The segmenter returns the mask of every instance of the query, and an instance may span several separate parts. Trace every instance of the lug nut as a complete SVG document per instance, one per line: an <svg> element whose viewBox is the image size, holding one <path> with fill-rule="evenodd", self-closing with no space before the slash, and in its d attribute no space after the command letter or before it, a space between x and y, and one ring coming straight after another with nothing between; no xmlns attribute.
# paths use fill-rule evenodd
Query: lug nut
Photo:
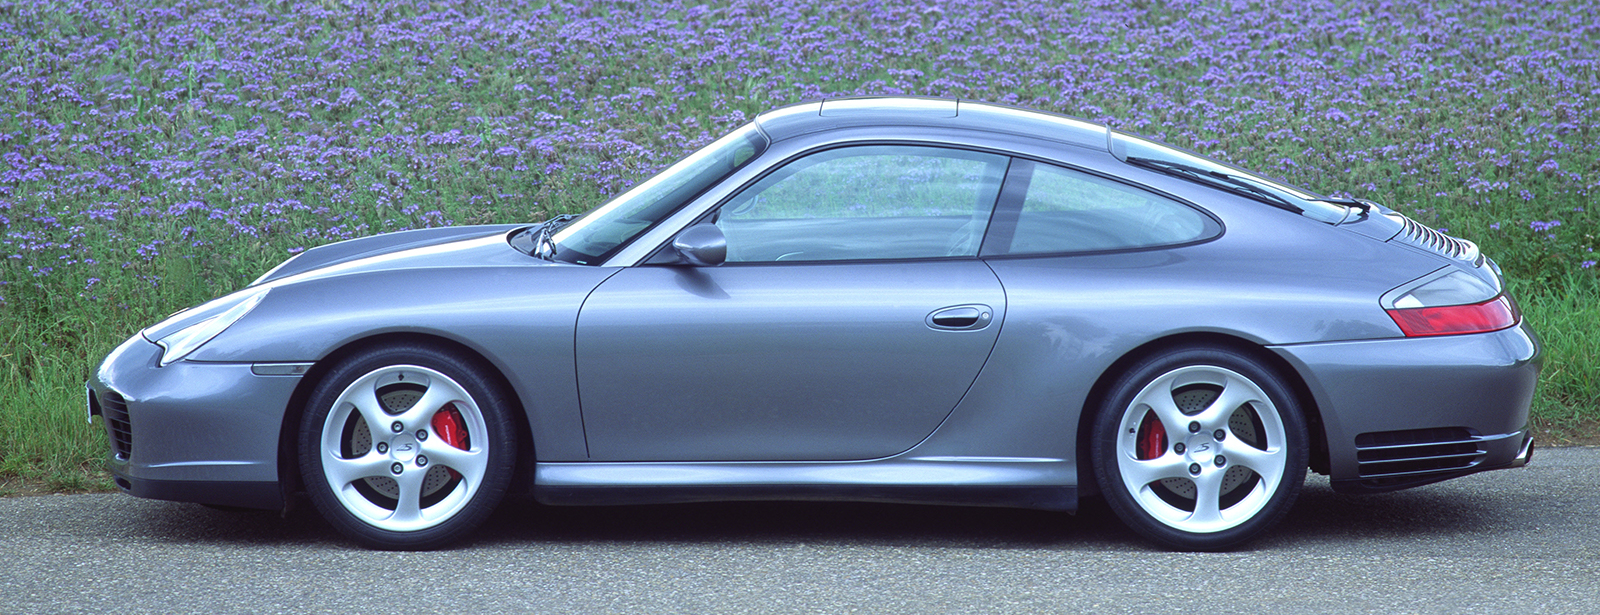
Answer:
<svg viewBox="0 0 1600 615"><path fill-rule="evenodd" d="M1218 467L1223 467L1226 463L1226 458L1221 455L1217 455L1214 460L1215 465Z"/></svg>
<svg viewBox="0 0 1600 615"><path fill-rule="evenodd" d="M428 460L426 456L420 455L416 459L416 465L419 467L424 467L428 464Z"/></svg>
<svg viewBox="0 0 1600 615"><path fill-rule="evenodd" d="M1218 428L1213 434L1215 440L1220 441L1225 440L1226 436L1226 431Z"/></svg>
<svg viewBox="0 0 1600 615"><path fill-rule="evenodd" d="M428 437L428 432L425 430L418 430L416 433L417 440L421 441L425 441Z"/></svg>
<svg viewBox="0 0 1600 615"><path fill-rule="evenodd" d="M1201 472L1201 466L1197 463L1191 463L1189 467L1190 474L1197 475Z"/></svg>
<svg viewBox="0 0 1600 615"><path fill-rule="evenodd" d="M398 462L391 464L391 472L396 475L402 474L404 468L402 464ZM1192 470L1196 472L1199 470Z"/></svg>
<svg viewBox="0 0 1600 615"><path fill-rule="evenodd" d="M376 445L376 449L379 454L387 454L389 449L388 443L380 442Z"/></svg>
<svg viewBox="0 0 1600 615"><path fill-rule="evenodd" d="M404 429L404 425L400 421L396 421L391 424L391 430L395 433L401 433Z"/></svg>
<svg viewBox="0 0 1600 615"><path fill-rule="evenodd" d="M1192 433L1197 433L1201 430L1201 425L1197 422L1191 422L1188 427L1189 431Z"/></svg>
<svg viewBox="0 0 1600 615"><path fill-rule="evenodd" d="M1181 443L1174 443L1173 449L1176 454L1184 454L1186 450L1185 444Z"/></svg>

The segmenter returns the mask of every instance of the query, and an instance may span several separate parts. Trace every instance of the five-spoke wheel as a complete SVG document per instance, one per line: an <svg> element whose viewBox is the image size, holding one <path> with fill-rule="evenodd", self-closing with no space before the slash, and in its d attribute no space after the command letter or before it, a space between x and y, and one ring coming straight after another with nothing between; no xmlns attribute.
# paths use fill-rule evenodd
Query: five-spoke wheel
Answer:
<svg viewBox="0 0 1600 615"><path fill-rule="evenodd" d="M1303 483L1308 457L1306 428L1291 392L1273 372L1248 356L1224 349L1190 349L1155 356L1136 364L1118 381L1096 419L1091 450L1099 483L1108 501L1130 527L1164 544L1184 549L1212 550L1229 548L1251 538L1277 521L1289 508Z"/></svg>
<svg viewBox="0 0 1600 615"><path fill-rule="evenodd" d="M514 432L497 386L469 361L425 346L374 350L345 360L324 378L313 394L301 427L301 470L309 492L319 511L344 533L372 548L423 549L445 544L477 526L501 499L509 481L515 455Z"/></svg>

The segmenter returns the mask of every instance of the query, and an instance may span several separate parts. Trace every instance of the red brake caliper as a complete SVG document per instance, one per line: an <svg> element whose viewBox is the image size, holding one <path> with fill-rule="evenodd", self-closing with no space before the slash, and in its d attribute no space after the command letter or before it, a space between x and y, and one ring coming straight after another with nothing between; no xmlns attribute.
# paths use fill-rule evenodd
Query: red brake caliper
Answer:
<svg viewBox="0 0 1600 615"><path fill-rule="evenodd" d="M432 417L431 423L434 433L446 443L455 448L466 450L469 445L468 435L464 421L458 410L452 404L443 408ZM459 474L450 468L451 479L459 478Z"/></svg>
<svg viewBox="0 0 1600 615"><path fill-rule="evenodd" d="M1167 446L1165 428L1153 412L1148 412L1143 419L1136 435L1136 455L1139 460L1148 460L1157 458L1165 453Z"/></svg>

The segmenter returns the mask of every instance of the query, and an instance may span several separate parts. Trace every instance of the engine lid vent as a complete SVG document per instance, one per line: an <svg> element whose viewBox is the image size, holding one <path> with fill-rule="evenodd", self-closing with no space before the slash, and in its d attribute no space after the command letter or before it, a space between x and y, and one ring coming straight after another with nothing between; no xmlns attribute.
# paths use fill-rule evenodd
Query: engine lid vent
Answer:
<svg viewBox="0 0 1600 615"><path fill-rule="evenodd" d="M1404 228L1390 241L1398 241L1455 259L1476 265L1480 264L1481 255L1478 246L1470 241L1449 236L1419 223L1399 213L1390 213L1386 215L1401 223Z"/></svg>

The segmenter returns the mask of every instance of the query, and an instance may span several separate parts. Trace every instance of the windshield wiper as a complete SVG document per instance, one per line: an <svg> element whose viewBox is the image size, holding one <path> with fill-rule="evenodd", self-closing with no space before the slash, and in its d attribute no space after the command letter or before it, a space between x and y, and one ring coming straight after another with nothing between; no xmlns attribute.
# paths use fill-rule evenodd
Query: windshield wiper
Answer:
<svg viewBox="0 0 1600 615"><path fill-rule="evenodd" d="M1324 202L1358 208L1364 213L1370 212L1376 203L1368 200L1353 197L1341 198L1327 197L1318 200Z"/></svg>
<svg viewBox="0 0 1600 615"><path fill-rule="evenodd" d="M553 239L553 234L579 216L572 214L561 214L547 220L537 227L532 255L542 259L554 261L557 247Z"/></svg>
<svg viewBox="0 0 1600 615"><path fill-rule="evenodd" d="M1304 214L1306 210L1276 192L1258 184L1251 178L1160 159L1130 156L1125 159L1128 163L1147 167L1158 171L1189 178L1234 192L1298 214Z"/></svg>

